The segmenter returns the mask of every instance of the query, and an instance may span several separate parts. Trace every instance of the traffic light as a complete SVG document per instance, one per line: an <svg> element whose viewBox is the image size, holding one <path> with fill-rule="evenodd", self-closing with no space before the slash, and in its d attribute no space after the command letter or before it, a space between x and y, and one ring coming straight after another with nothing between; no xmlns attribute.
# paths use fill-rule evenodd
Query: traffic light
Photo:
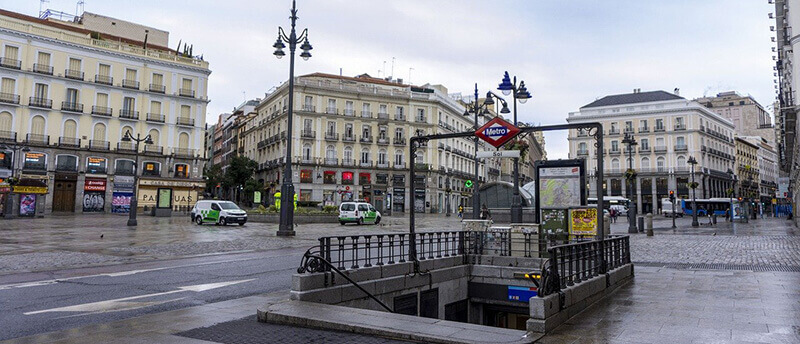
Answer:
<svg viewBox="0 0 800 344"><path fill-rule="evenodd" d="M671 202L674 202L675 200L675 192L671 190L669 192L669 198Z"/></svg>

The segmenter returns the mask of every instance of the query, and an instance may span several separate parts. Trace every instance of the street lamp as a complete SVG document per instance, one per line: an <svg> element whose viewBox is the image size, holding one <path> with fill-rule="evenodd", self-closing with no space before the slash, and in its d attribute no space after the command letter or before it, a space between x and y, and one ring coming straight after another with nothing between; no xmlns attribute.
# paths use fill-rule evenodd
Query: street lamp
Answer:
<svg viewBox="0 0 800 344"><path fill-rule="evenodd" d="M497 88L505 95L513 94L513 123L515 127L518 126L517 117L517 101L522 104L532 97L525 86L524 81L520 81L518 86L516 76L513 77L513 83L507 71L506 71L502 80ZM511 223L522 223L522 210L519 180L519 158L513 158L513 172L514 186L511 207Z"/></svg>
<svg viewBox="0 0 800 344"><path fill-rule="evenodd" d="M137 133L136 137L133 137L130 131L126 131L124 135L121 139L122 142L128 142L135 141L135 164L134 171L133 192L133 196L130 201L129 218L127 224L129 226L137 226L137 219L136 219L138 204L138 192L139 158L139 143L154 144L150 135L148 135L143 138Z"/></svg>
<svg viewBox="0 0 800 344"><path fill-rule="evenodd" d="M503 106L500 113L506 114L510 112L504 99L489 91L482 105L478 103L478 90L476 82L474 93L474 102L466 107L464 114L465 118L470 115L470 113L474 114L474 126L473 130L477 131L479 128L478 118L480 114L488 113L488 107L496 103L492 98L497 98L502 105ZM479 161L477 157L478 149L478 142L479 138L475 135L474 140L475 155L474 160L474 179L472 189L473 211L473 219L479 219L481 206L480 202L479 185Z"/></svg>
<svg viewBox="0 0 800 344"><path fill-rule="evenodd" d="M302 42L300 46L302 53L299 55L305 60L311 57L310 50L313 49L308 40L308 30L304 29L298 37L295 28L297 17L296 1L292 0L291 18L291 29L288 37L281 27L278 28L278 37L273 46L276 50L273 54L279 59L285 55L283 49L287 46L283 43L287 43L290 51L289 84L286 148L285 165L284 169L283 182L281 186L281 198L280 221L279 229L277 233L278 236L295 236L293 219L294 211L294 188L292 180L291 156L292 148L292 134L293 128L292 124L293 114L294 69L295 51L298 44Z"/></svg>
<svg viewBox="0 0 800 344"><path fill-rule="evenodd" d="M736 181L736 176L730 167L727 171L728 175L729 175L732 182L731 186L732 187L727 190L728 192L730 201L729 206L729 222L733 222L734 215L733 210L733 205L732 201L734 196Z"/></svg>
<svg viewBox="0 0 800 344"><path fill-rule="evenodd" d="M451 216L451 211L450 196L451 192L450 177L449 173L446 174L445 185L445 189L446 197L445 201L446 211L446 216Z"/></svg>
<svg viewBox="0 0 800 344"><path fill-rule="evenodd" d="M692 182L691 186L692 190L692 227L699 227L699 224L697 216L696 199L696 190L697 184L695 181L695 165L699 162L691 155L687 162L691 165L691 170Z"/></svg>
<svg viewBox="0 0 800 344"><path fill-rule="evenodd" d="M0 146L0 150L5 151L12 151L11 168L11 177L14 182L19 181L15 178L16 172L16 161L20 151L25 153L30 152L30 148L23 144L15 143L9 146L4 144ZM10 193L6 200L6 205L4 209L3 216L7 218L14 218L14 213L12 210L14 203ZM9 183L10 186L13 183Z"/></svg>
<svg viewBox="0 0 800 344"><path fill-rule="evenodd" d="M629 205L627 213L629 222L628 233L638 233L635 222L636 218L636 204L633 200L636 174L633 168L633 161L632 159L633 147L638 144L631 133L626 133L622 143L627 145L628 154L629 168L626 172L626 184L628 189L627 196L629 200Z"/></svg>

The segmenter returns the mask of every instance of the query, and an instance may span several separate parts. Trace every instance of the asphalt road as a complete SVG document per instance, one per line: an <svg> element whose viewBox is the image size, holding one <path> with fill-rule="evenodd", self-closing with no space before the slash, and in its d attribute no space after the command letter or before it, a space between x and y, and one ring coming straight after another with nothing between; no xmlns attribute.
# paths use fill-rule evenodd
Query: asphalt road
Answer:
<svg viewBox="0 0 800 344"><path fill-rule="evenodd" d="M0 277L0 340L15 338L46 332L67 329L89 324L99 324L132 317L282 290L288 290L291 285L291 274L299 265L304 249L279 249L264 252L221 255L77 269L50 272L9 275ZM259 305L253 305L254 312Z"/></svg>

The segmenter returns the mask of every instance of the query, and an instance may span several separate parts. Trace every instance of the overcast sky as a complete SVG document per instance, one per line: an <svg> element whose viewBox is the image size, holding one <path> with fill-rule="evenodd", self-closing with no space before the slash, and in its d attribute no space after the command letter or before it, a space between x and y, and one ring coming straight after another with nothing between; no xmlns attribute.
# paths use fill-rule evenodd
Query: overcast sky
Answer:
<svg viewBox="0 0 800 344"><path fill-rule="evenodd" d="M672 91L676 86L687 99L729 90L752 95L765 107L770 106L774 97L770 25L776 25L767 16L775 8L764 0L576 1L340 0L299 0L298 28L308 28L314 56L308 61L297 60L296 75L323 72L352 76L366 72L374 76L390 76L394 59L394 75L414 84L443 84L453 93L471 94L476 81L481 93L495 89L505 70L525 81L534 98L518 108L520 121L547 124L563 123L568 113L604 95L630 92L635 88ZM179 40L193 44L195 54L203 54L210 65L208 121L215 122L219 113L229 112L246 98L262 97L266 91L288 79L288 59L277 60L272 53L278 25L288 29L290 0L191 0L139 0L133 1L85 0L85 10L166 30L170 32L170 47L176 47ZM36 16L40 8L39 0L0 0L1 8ZM567 158L566 133L546 135L549 158ZM42 6L74 14L77 0L52 0Z"/></svg>

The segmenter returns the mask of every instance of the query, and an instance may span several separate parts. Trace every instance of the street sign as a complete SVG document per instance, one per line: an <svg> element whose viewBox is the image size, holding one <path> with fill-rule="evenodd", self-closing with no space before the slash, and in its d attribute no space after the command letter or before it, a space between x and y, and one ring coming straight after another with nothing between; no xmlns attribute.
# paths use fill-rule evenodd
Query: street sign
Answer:
<svg viewBox="0 0 800 344"><path fill-rule="evenodd" d="M520 150L512 150L510 151L478 151L476 155L477 158L520 158Z"/></svg>
<svg viewBox="0 0 800 344"><path fill-rule="evenodd" d="M473 186L473 182L472 180L469 180L465 181L465 187L467 188L471 188Z"/></svg>
<svg viewBox="0 0 800 344"><path fill-rule="evenodd" d="M499 117L495 117L475 132L475 135L497 148L498 148L521 132L520 129L511 124Z"/></svg>

